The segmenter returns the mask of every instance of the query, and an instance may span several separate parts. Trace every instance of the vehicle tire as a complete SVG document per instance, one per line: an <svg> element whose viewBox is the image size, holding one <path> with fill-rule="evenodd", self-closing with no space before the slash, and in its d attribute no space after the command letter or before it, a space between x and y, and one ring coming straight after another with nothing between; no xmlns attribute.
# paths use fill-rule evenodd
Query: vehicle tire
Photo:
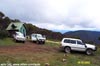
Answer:
<svg viewBox="0 0 100 66"><path fill-rule="evenodd" d="M25 41L21 41L24 43L25 43Z"/></svg>
<svg viewBox="0 0 100 66"><path fill-rule="evenodd" d="M40 44L40 41L36 41L37 44Z"/></svg>
<svg viewBox="0 0 100 66"><path fill-rule="evenodd" d="M66 53L70 53L71 52L71 48L69 47L65 47L64 50Z"/></svg>
<svg viewBox="0 0 100 66"><path fill-rule="evenodd" d="M15 40L15 42L18 42L18 40Z"/></svg>
<svg viewBox="0 0 100 66"><path fill-rule="evenodd" d="M37 43L37 41L33 41L33 43Z"/></svg>
<svg viewBox="0 0 100 66"><path fill-rule="evenodd" d="M91 49L87 49L86 52L87 55L92 55L93 54L93 50Z"/></svg>
<svg viewBox="0 0 100 66"><path fill-rule="evenodd" d="M45 44L45 41L41 42L44 44Z"/></svg>

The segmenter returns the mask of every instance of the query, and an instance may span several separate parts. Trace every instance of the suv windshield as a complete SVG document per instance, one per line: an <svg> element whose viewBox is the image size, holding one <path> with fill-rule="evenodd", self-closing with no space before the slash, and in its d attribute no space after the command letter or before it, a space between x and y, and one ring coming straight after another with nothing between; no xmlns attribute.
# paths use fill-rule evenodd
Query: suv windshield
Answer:
<svg viewBox="0 0 100 66"><path fill-rule="evenodd" d="M77 44L85 45L84 44L82 41L77 41Z"/></svg>

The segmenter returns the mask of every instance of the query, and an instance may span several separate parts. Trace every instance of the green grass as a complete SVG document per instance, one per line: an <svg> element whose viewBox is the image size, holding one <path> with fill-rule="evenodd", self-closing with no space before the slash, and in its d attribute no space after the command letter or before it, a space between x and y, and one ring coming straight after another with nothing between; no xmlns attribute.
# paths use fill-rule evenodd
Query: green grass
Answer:
<svg viewBox="0 0 100 66"><path fill-rule="evenodd" d="M65 54L64 52L57 50L57 52L51 52L53 51L47 52L36 52L38 53L30 52L25 52L27 53L24 52L20 53L10 54L4 53L0 54L0 63L5 63L9 62L14 63L39 63L42 65L40 66L45 66L45 63L49 63L50 65L51 66L100 66L100 49L99 47L97 52L94 53L96 54L92 56L88 56L83 53L77 53ZM41 45L44 47L49 47L47 46L52 47L59 47L60 42L57 43L57 42L50 41L48 40L45 45ZM89 62L89 64L86 64L85 62ZM65 59L65 62L63 62L63 59ZM77 62L84 62L82 63L78 64L80 63ZM6 40L8 40L7 38Z"/></svg>
<svg viewBox="0 0 100 66"><path fill-rule="evenodd" d="M57 47L59 47L60 43L60 41L57 42L57 41L46 40L46 44L44 45L48 46Z"/></svg>
<svg viewBox="0 0 100 66"><path fill-rule="evenodd" d="M6 38L4 39L0 39L0 46L10 46L19 45L19 44L14 42L12 38Z"/></svg>
<svg viewBox="0 0 100 66"><path fill-rule="evenodd" d="M22 54L12 55L8 54L4 55L0 55L0 63L5 63L9 61L9 62L14 63L39 63L42 65L40 66L44 66L45 63L48 63L52 66L74 66L72 65L79 66L100 66L100 58L97 54L97 56L89 56L82 54L67 54L69 55L64 57L64 53L54 53L50 52L48 53L37 53L33 54L35 53L24 54L26 55ZM81 62L82 61L87 62L87 61L91 63L89 64L83 64L85 63L81 64L78 64L79 60ZM61 60L66 59L66 61L64 62Z"/></svg>

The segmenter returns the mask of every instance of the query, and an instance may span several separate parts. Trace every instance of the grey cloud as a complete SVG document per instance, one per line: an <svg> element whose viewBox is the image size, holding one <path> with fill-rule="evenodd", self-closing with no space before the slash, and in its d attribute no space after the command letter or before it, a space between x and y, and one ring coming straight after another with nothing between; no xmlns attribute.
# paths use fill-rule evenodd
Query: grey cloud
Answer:
<svg viewBox="0 0 100 66"><path fill-rule="evenodd" d="M48 7L48 4L46 0L19 0L21 1L17 0L2 0L0 3L0 11L4 12L8 16L12 18L20 19L20 20L28 22L33 22L32 24L41 22L42 23L51 23L56 25L57 23L57 25L60 24L58 25L62 24L66 25L70 27L75 27L73 26L78 25L84 27L91 27L89 26L90 22L88 22L88 20L84 21L81 17L79 21L79 23L76 19L74 22L73 18L77 16L80 17L79 15L79 11L81 7L78 6L80 6L84 7L80 4L82 3L78 3L78 5L74 7L75 6L71 6L71 9L69 9L68 15L66 15L63 17L59 14L55 12ZM47 13L49 14L49 12L51 16L48 16ZM71 18L73 19L70 19Z"/></svg>

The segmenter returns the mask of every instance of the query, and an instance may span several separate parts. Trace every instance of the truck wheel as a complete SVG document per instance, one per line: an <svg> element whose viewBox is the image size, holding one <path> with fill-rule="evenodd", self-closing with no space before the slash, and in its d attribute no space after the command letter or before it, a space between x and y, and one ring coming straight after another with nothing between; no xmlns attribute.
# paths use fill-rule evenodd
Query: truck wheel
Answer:
<svg viewBox="0 0 100 66"><path fill-rule="evenodd" d="M37 44L40 44L40 41L36 41Z"/></svg>
<svg viewBox="0 0 100 66"><path fill-rule="evenodd" d="M45 44L45 41L41 42L44 44Z"/></svg>
<svg viewBox="0 0 100 66"><path fill-rule="evenodd" d="M25 43L25 41L21 41L24 43Z"/></svg>
<svg viewBox="0 0 100 66"><path fill-rule="evenodd" d="M39 41L39 44L42 44L42 41Z"/></svg>
<svg viewBox="0 0 100 66"><path fill-rule="evenodd" d="M15 40L15 42L18 42L18 40Z"/></svg>
<svg viewBox="0 0 100 66"><path fill-rule="evenodd" d="M64 51L67 53L70 53L71 51L70 47L65 47Z"/></svg>
<svg viewBox="0 0 100 66"><path fill-rule="evenodd" d="M36 41L31 41L34 43L36 43Z"/></svg>
<svg viewBox="0 0 100 66"><path fill-rule="evenodd" d="M93 54L93 50L91 49L87 49L86 52L87 55L92 55Z"/></svg>

